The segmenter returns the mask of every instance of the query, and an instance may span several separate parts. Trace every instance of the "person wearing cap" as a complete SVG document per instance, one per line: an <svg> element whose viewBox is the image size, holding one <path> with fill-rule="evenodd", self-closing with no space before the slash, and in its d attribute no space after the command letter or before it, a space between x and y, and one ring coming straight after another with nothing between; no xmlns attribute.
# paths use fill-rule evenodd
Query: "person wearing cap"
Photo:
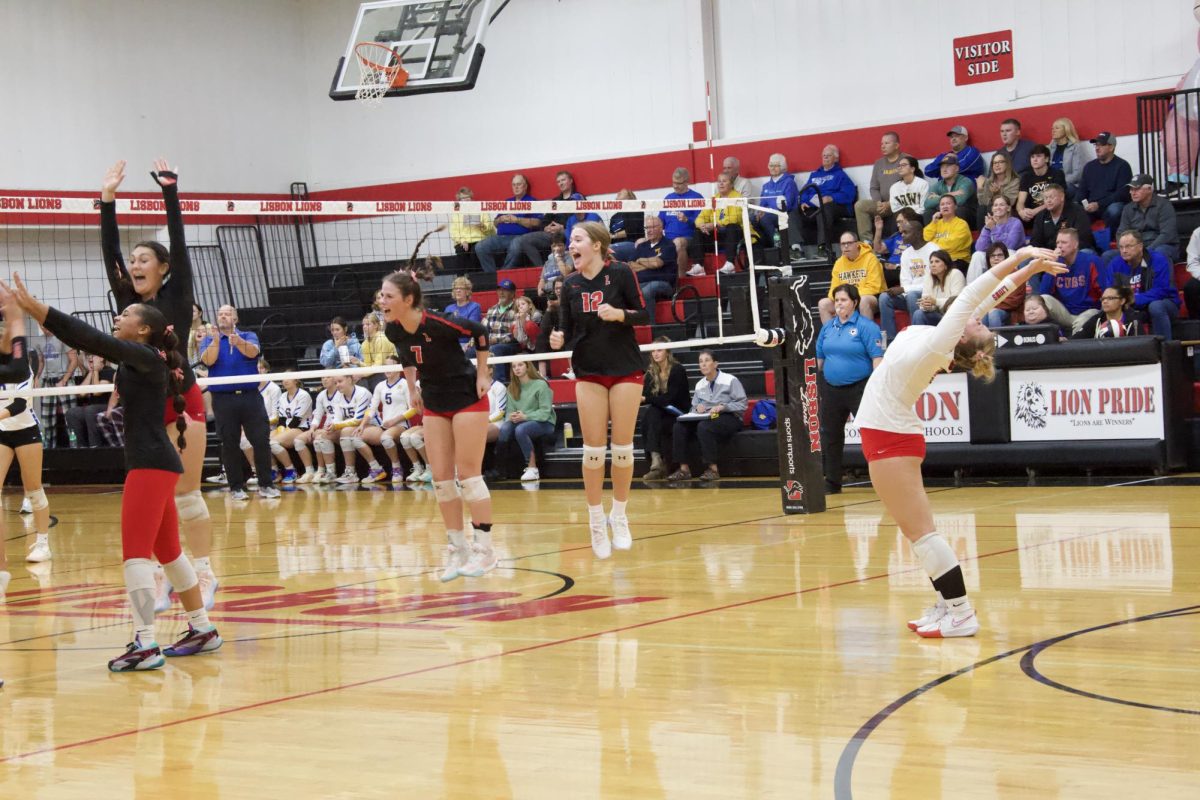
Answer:
<svg viewBox="0 0 1200 800"><path fill-rule="evenodd" d="M1168 340L1172 339L1172 322L1179 317L1179 294L1172 282L1173 267L1170 261L1161 251L1145 248L1142 235L1136 230L1122 230L1118 242L1119 257L1112 259L1108 266L1113 277L1119 274L1127 276L1129 287L1134 291L1134 307L1140 315L1143 322L1149 322L1153 334Z"/></svg>
<svg viewBox="0 0 1200 800"><path fill-rule="evenodd" d="M957 157L961 174L974 181L983 173L985 164L980 153L974 146L967 144L969 136L967 128L961 125L956 125L947 132L951 149L934 159L925 169L925 175L940 175L940 164L946 155L953 154Z"/></svg>
<svg viewBox="0 0 1200 800"><path fill-rule="evenodd" d="M1124 206L1129 202L1128 184L1132 178L1132 169L1129 163L1115 154L1116 137L1109 132L1102 132L1089 142L1095 146L1096 158L1084 165L1078 191L1080 202L1093 221L1102 219L1108 227L1111 237L1115 239Z"/></svg>
<svg viewBox="0 0 1200 800"><path fill-rule="evenodd" d="M1141 234L1145 247L1150 250L1160 252L1169 260L1173 262L1179 254L1179 237L1176 213L1170 201L1154 192L1154 177L1145 173L1138 173L1128 184L1131 200L1123 209L1117 231L1136 230Z"/></svg>
<svg viewBox="0 0 1200 800"><path fill-rule="evenodd" d="M1050 150L1044 145L1038 144L1031 149L1029 169L1020 174L1020 189L1017 205L1017 214L1024 223L1029 224L1038 213L1043 202L1042 194L1048 185L1055 184L1066 187L1066 178L1062 171L1050 166Z"/></svg>
<svg viewBox="0 0 1200 800"><path fill-rule="evenodd" d="M976 225L977 205L975 181L960 174L958 157L953 154L947 154L942 158L940 166L940 179L932 184L924 203L924 219L927 225L938 211L941 197L947 194L954 195L956 202L956 213L972 227Z"/></svg>
<svg viewBox="0 0 1200 800"><path fill-rule="evenodd" d="M516 354L519 349L512 332L512 326L516 319L515 301L516 286L510 279L503 279L497 285L498 301L487 312L484 318L484 325L487 330L491 356L503 356ZM494 380L507 384L508 363L498 363L493 365L494 371Z"/></svg>
<svg viewBox="0 0 1200 800"><path fill-rule="evenodd" d="M1030 168L1030 155L1034 145L1033 141L1021 139L1021 123L1016 118L1007 118L1000 124L1000 135L1002 142L1002 147L996 151L1007 155L1013 170L1018 175Z"/></svg>

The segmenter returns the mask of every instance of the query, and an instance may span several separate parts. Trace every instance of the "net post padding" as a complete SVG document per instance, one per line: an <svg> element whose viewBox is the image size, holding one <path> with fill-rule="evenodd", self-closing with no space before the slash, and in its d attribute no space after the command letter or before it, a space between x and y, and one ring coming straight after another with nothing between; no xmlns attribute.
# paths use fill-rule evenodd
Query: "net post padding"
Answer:
<svg viewBox="0 0 1200 800"><path fill-rule="evenodd" d="M402 65L399 53L392 48L376 42L361 42L355 46L355 55L359 66L360 78L355 98L365 104L372 105L379 104L387 91L402 88L407 82L409 75Z"/></svg>

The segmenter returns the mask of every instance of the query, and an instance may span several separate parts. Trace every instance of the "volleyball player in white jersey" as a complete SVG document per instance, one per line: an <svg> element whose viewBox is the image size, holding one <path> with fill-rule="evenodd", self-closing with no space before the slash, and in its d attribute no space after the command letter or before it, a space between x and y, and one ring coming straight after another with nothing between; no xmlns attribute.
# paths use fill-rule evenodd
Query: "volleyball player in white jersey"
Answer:
<svg viewBox="0 0 1200 800"><path fill-rule="evenodd" d="M382 445L391 463L390 479L392 484L404 484L405 476L396 444L409 427L409 420L413 417L407 384L397 355L389 355L384 360L386 364L396 366L383 373L384 378L375 387L371 401L370 417L361 424L354 434L362 443L359 453L370 459L374 458L371 448L376 445ZM382 470L373 470L361 483L382 482L388 480L388 474Z"/></svg>
<svg viewBox="0 0 1200 800"><path fill-rule="evenodd" d="M45 562L52 558L49 540L50 515L48 502L42 486L43 443L38 419L31 405L32 399L17 397L6 401L0 401L0 482L7 475L15 454L19 467L24 495L32 510L36 537L26 557L27 562ZM6 324L0 343L0 351L5 353L5 361L17 365L17 359L11 354L15 329L24 346L23 317L19 322ZM9 377L10 383L0 383L0 391L18 391L32 389L32 377L23 356L20 362L26 364L23 378ZM24 313L17 311L12 318L14 322Z"/></svg>
<svg viewBox="0 0 1200 800"><path fill-rule="evenodd" d="M359 483L356 467L357 449L361 443L354 430L369 417L371 394L367 389L356 384L351 376L340 376L336 379L337 389L331 404L334 414L333 424L326 435L328 440L337 441L342 451L345 464L343 474L334 480L339 484ZM369 462L373 471L381 468L372 455ZM334 462L331 458L326 470L335 470Z"/></svg>
<svg viewBox="0 0 1200 800"><path fill-rule="evenodd" d="M313 410L313 402L311 396L296 379L283 379L282 390L277 398L274 412L268 415L276 420L277 426L271 436L271 453L284 469L282 484L293 484L299 480L287 448L295 447L310 481L315 472L307 448L300 449L297 441L300 436L308 431Z"/></svg>
<svg viewBox="0 0 1200 800"><path fill-rule="evenodd" d="M264 405L270 427L274 428L278 421L277 412L277 403L281 393L280 387L271 381L261 381L258 388ZM253 466L255 462L253 448L243 431L240 441L239 447L251 465L251 475L247 482L247 486L258 483L258 478L253 471ZM266 374L270 372L270 365L265 359L259 358L257 366L258 374Z"/></svg>
<svg viewBox="0 0 1200 800"><path fill-rule="evenodd" d="M937 603L907 625L924 638L973 636L980 625L967 597L963 576L955 552L936 530L930 503L923 486L921 465L925 455L924 426L914 410L915 403L936 374L953 366L989 382L994 376L995 337L977 318L1038 273L1063 274L1067 268L1055 262L1055 251L1026 246L971 283L950 306L937 326L911 326L897 336L869 379L855 420L875 491L915 551L938 594ZM1014 273L1018 263L1030 262Z"/></svg>
<svg viewBox="0 0 1200 800"><path fill-rule="evenodd" d="M298 435L294 441L294 446L306 466L306 473L297 479L296 483L331 483L336 479L333 443L326 437L326 431L332 426L334 419L332 401L336 393L336 377L327 376L321 379L323 388L316 396L314 408L308 430ZM308 468L309 464L307 450L310 445L315 452L316 468L314 472Z"/></svg>
<svg viewBox="0 0 1200 800"><path fill-rule="evenodd" d="M17 305L15 298L10 295L3 309L5 317L8 321L0 338L0 380L20 380L21 376L29 374L28 348L25 337L26 329L24 313ZM8 567L3 538L0 534L0 602L3 602L11 577ZM10 451L4 468L6 473L12 456ZM39 440L39 463L40 459L40 438ZM21 450L17 450L19 459ZM0 679L0 687L4 683Z"/></svg>

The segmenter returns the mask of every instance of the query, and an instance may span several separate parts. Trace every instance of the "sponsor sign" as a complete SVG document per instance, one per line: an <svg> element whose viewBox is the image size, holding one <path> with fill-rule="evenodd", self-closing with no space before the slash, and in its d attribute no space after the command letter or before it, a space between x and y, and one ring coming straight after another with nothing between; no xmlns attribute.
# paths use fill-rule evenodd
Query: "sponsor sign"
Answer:
<svg viewBox="0 0 1200 800"><path fill-rule="evenodd" d="M968 443L970 439L970 422L967 375L963 373L939 373L914 405L917 415L925 423L925 438L927 443ZM852 420L845 426L846 445L858 446L860 442L859 433Z"/></svg>
<svg viewBox="0 0 1200 800"><path fill-rule="evenodd" d="M965 85L1009 79L1014 77L1012 31L1005 30L953 39L953 57L955 85Z"/></svg>
<svg viewBox="0 0 1200 800"><path fill-rule="evenodd" d="M1014 370L1008 374L1011 441L1095 440L1118 439L1163 439L1164 433L1161 367L1157 363L1133 366L1046 370Z"/></svg>

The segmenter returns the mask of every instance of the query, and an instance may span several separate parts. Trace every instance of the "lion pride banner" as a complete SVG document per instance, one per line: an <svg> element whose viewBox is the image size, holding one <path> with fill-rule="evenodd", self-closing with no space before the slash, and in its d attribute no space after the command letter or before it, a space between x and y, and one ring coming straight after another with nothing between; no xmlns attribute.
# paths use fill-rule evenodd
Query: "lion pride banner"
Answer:
<svg viewBox="0 0 1200 800"><path fill-rule="evenodd" d="M1139 439L1163 439L1164 429L1161 364L1147 364L1122 367L1010 371L1008 378L1011 440L1016 441Z"/></svg>

